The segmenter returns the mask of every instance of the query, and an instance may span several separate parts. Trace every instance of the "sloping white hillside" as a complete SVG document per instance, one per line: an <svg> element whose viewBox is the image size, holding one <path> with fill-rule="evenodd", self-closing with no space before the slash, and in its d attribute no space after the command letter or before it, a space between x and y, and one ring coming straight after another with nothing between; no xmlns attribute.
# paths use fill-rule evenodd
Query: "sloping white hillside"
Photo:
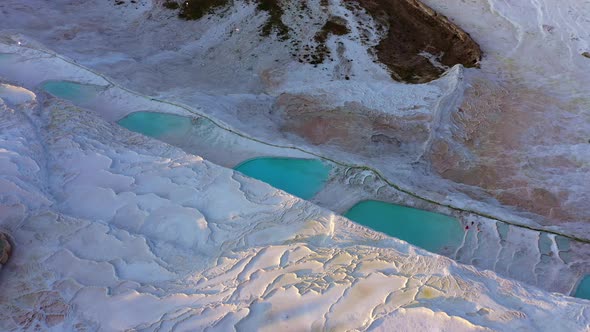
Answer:
<svg viewBox="0 0 590 332"><path fill-rule="evenodd" d="M8 85L2 94L1 126L2 162L1 223L11 234L16 248L10 263L2 271L2 330L32 327L74 330L174 329L179 330L215 329L308 330L316 328L380 328L386 330L399 326L457 330L502 329L581 330L589 326L586 301L547 293L470 268L369 231L316 206L164 144L127 131L101 119L91 113L58 100L35 95L21 88Z"/></svg>
<svg viewBox="0 0 590 332"><path fill-rule="evenodd" d="M423 1L459 24L479 42L485 54L480 69L450 68L441 78L425 84L412 85L393 81L385 66L375 61L373 49L384 33L371 16L340 1L306 1L308 9L287 5L282 19L297 38L281 42L276 36L260 37L259 29L268 16L249 1L239 1L198 21L181 21L158 0L140 0L117 7L113 1L67 0L5 0L0 3L0 234L7 233L13 246L11 259L0 269L0 330L5 331L199 331L418 330L590 331L590 302L547 291L570 293L582 275L590 273L588 228L590 95L590 23L588 3L579 0L549 1ZM360 199L380 199L457 216L464 226L477 224L477 231L465 232L463 243L448 259L367 229L338 216ZM268 155L294 157L328 157L338 166L329 184L310 203L228 169L249 158ZM124 130L114 122L134 111L174 113L213 123L203 141L169 144ZM293 40L311 40L322 22L334 15L344 19L351 33L327 38L326 44L335 59L315 66L298 60ZM73 103L47 95L39 85L48 80L65 80L92 85L96 96ZM425 54L436 65L441 55Z"/></svg>

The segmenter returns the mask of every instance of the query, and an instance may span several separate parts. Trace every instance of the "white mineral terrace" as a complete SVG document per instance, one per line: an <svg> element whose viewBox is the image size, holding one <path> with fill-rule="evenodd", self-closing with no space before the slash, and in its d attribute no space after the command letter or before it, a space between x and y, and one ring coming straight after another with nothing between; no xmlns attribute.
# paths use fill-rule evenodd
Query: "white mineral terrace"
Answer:
<svg viewBox="0 0 590 332"><path fill-rule="evenodd" d="M117 6L113 1L79 1L5 0L0 3L0 234L6 234L12 246L11 258L0 269L0 331L312 331L378 330L383 331L590 331L590 301L572 297L583 277L590 274L589 202L590 198L590 59L581 54L590 50L590 4L579 0L549 1L423 1L469 32L485 52L480 69L450 68L444 76L425 85L393 82L386 69L367 52L380 39L374 21L336 0L327 2L329 14L345 17L352 31L346 36L331 36L326 45L341 58L315 67L292 60L285 42L259 36L258 29L266 17L251 3L239 1L221 13L193 22L180 21L157 0L142 0ZM442 213L460 221L460 245L434 254L341 217L357 203L366 200L376 200ZM285 120L301 111L363 115L337 128L372 136L360 122L384 116L399 118L403 135L424 131L402 143L396 152L365 147L351 136L337 137L320 144L286 129ZM328 179L306 201L231 169L258 157L318 159L330 166ZM136 111L184 116L183 135L167 134L155 139L123 128L117 122ZM282 19L301 37L324 14L320 1L308 0L313 15L301 18L297 9L287 9ZM556 197L538 194L539 188L554 188ZM518 195L534 197L530 205L523 204ZM502 178L486 169L500 165Z"/></svg>

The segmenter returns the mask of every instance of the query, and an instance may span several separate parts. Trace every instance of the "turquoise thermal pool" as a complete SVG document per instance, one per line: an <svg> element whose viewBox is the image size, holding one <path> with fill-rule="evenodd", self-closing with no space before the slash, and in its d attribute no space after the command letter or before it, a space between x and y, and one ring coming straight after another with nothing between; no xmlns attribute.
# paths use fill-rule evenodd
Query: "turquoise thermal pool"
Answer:
<svg viewBox="0 0 590 332"><path fill-rule="evenodd" d="M250 160L238 165L235 169L244 174L267 183L277 188L304 199L310 199L321 190L328 178L331 168L330 166L320 160L314 159L278 158L259 158Z"/></svg>
<svg viewBox="0 0 590 332"><path fill-rule="evenodd" d="M234 168L239 172L267 183L277 188L304 199L309 199L320 191L328 178L331 167L322 161L313 159L279 158L257 158L242 163ZM118 121L119 125L129 130L162 140L174 145L185 145L198 140L207 140L207 132L211 130L210 121L171 114L152 112L135 112ZM210 145L216 143L210 141Z"/></svg>
<svg viewBox="0 0 590 332"><path fill-rule="evenodd" d="M370 200L360 202L351 208L345 215L349 219L375 230L403 240L427 250L436 253L447 252L451 248L458 248L463 241L464 231L459 221L451 217L440 214L408 207L377 201Z"/></svg>
<svg viewBox="0 0 590 332"><path fill-rule="evenodd" d="M63 99L68 100L74 103L83 103L95 98L97 94L106 89L106 87L102 86L65 81L55 81L51 80L45 82L41 85L42 89L54 96Z"/></svg>
<svg viewBox="0 0 590 332"><path fill-rule="evenodd" d="M574 295L576 297L590 300L590 275L586 275L581 281L578 286Z"/></svg>
<svg viewBox="0 0 590 332"><path fill-rule="evenodd" d="M177 137L183 137L191 130L192 124L191 118L172 114L151 112L135 112L118 121L118 124L127 129L136 132L155 138L162 138L174 136Z"/></svg>

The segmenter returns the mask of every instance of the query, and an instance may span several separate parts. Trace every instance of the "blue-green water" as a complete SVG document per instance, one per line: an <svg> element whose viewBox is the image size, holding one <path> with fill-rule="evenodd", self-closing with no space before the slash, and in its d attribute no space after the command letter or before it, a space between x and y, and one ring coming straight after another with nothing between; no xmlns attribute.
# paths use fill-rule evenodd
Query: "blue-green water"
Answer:
<svg viewBox="0 0 590 332"><path fill-rule="evenodd" d="M192 126L191 118L172 114L149 112L135 112L118 121L118 124L132 131L140 133L150 137L159 138L172 136L180 137L185 136Z"/></svg>
<svg viewBox="0 0 590 332"><path fill-rule="evenodd" d="M99 92L103 91L106 87L96 85L76 83L77 82L63 81L50 81L45 82L41 85L42 89L54 96L63 99L68 100L74 103L84 103L94 98Z"/></svg>
<svg viewBox="0 0 590 332"><path fill-rule="evenodd" d="M282 158L257 158L238 165L235 169L246 175L268 183L277 188L304 199L310 199L321 190L327 179L331 168L330 166L318 160L308 159ZM202 139L206 136L211 124L209 120L200 119L196 120L191 118L172 114L149 112L135 112L118 121L119 125L132 131L162 140L174 145L182 145L189 141L194 141Z"/></svg>
<svg viewBox="0 0 590 332"><path fill-rule="evenodd" d="M9 53L0 53L0 60L6 60L10 59L14 57L13 54Z"/></svg>
<svg viewBox="0 0 590 332"><path fill-rule="evenodd" d="M451 248L457 248L461 243L464 235L464 231L459 221L451 217L440 214L383 202L370 200L360 202L351 208L344 216L358 223L378 231L403 240L427 250L436 253L447 252Z"/></svg>
<svg viewBox="0 0 590 332"><path fill-rule="evenodd" d="M259 158L247 161L237 166L236 170L246 175L265 182L277 188L304 199L310 199L321 190L328 178L331 168L330 166L320 160L312 159L278 158Z"/></svg>
<svg viewBox="0 0 590 332"><path fill-rule="evenodd" d="M576 297L590 300L590 275L586 275L579 284L577 288L574 296Z"/></svg>

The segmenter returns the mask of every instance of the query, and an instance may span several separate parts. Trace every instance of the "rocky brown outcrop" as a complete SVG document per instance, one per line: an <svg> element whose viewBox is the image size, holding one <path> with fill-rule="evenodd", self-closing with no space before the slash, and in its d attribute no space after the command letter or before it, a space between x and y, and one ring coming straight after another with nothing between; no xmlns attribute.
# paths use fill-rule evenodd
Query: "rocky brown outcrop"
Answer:
<svg viewBox="0 0 590 332"><path fill-rule="evenodd" d="M424 83L440 77L446 69L457 64L461 64L467 67L477 67L483 53L478 44L465 32L442 15L416 0L346 0L347 4L357 10L364 9L375 19L380 27L385 27L388 31L375 49L378 60L389 68L393 79L410 83ZM283 23L282 18L289 2L274 0L256 0L259 10L268 13L268 19L261 29L261 36L268 36L275 32L282 41L289 39L289 32L291 28ZM315 38L318 50L312 59L300 59L301 62L307 62L316 65L324 61L329 52L325 44L328 34L343 35L349 32L345 19L331 17L318 32ZM179 17L189 20L198 19L218 8L233 5L229 0L188 0L180 4ZM175 1L165 1L164 6L175 9ZM302 2L302 6L296 8L303 11L307 8L306 2Z"/></svg>
<svg viewBox="0 0 590 332"><path fill-rule="evenodd" d="M351 4L357 4L366 10L380 24L388 27L387 35L383 38L376 48L378 60L389 68L393 79L413 83L424 83L437 78L445 71L444 67L450 67L459 63L467 67L477 67L483 53L478 44L465 32L446 18L420 2L415 0L346 0ZM439 66L435 65L427 57L428 53L439 62Z"/></svg>
<svg viewBox="0 0 590 332"><path fill-rule="evenodd" d="M556 224L588 219L587 205L577 181L583 182L589 166L574 153L575 149L562 149L563 145L575 146L580 139L573 125L566 127L556 123L551 113L556 114L557 110L568 116L575 114L575 104L566 104L541 90L519 85L500 85L496 82L481 79L472 81L465 94L463 103L452 117L452 136L437 139L428 153L428 158L434 171L449 180L482 189L503 205L515 207L519 211L536 214L538 222Z"/></svg>
<svg viewBox="0 0 590 332"><path fill-rule="evenodd" d="M6 234L0 232L0 265L2 265L6 264L11 255L12 249L12 247L10 243Z"/></svg>
<svg viewBox="0 0 590 332"><path fill-rule="evenodd" d="M233 4L233 2L228 0L184 0L180 6L176 1L167 0L164 4L165 7L171 9L176 9L180 8L179 17L186 20L196 20L208 14L213 12L217 9ZM269 16L267 21L261 28L261 36L269 36L273 31L283 40L288 39L289 28L282 22L283 8L282 8L279 0L256 0L258 10L267 12Z"/></svg>
<svg viewBox="0 0 590 332"><path fill-rule="evenodd" d="M378 156L385 153L398 153L403 150L414 151L416 144L421 144L428 139L430 117L422 114L410 114L406 116L397 116L375 111L356 103L350 103L334 108L325 107L321 99L312 96L283 94L278 99L275 105L275 111L282 119L281 131L295 134L313 145L328 145L338 147L344 151L356 153L367 156Z"/></svg>

